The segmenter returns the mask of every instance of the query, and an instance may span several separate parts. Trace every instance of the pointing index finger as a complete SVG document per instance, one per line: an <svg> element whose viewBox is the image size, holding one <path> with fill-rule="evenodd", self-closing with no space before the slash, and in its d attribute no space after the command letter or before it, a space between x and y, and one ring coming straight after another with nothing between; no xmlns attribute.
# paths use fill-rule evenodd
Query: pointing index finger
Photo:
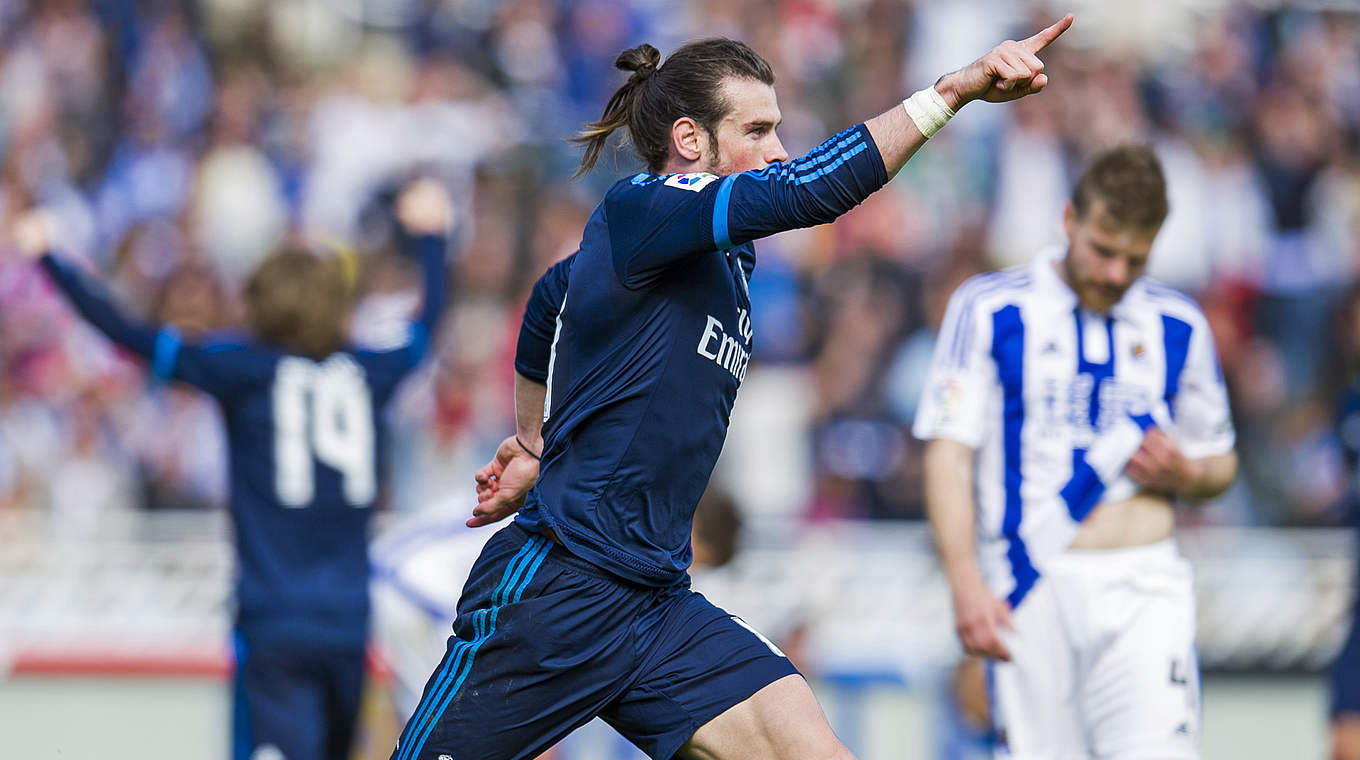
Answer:
<svg viewBox="0 0 1360 760"><path fill-rule="evenodd" d="M1073 24L1074 16L1069 13L1057 22L1035 34L1020 43L1023 48L1031 53L1038 53L1064 33Z"/></svg>

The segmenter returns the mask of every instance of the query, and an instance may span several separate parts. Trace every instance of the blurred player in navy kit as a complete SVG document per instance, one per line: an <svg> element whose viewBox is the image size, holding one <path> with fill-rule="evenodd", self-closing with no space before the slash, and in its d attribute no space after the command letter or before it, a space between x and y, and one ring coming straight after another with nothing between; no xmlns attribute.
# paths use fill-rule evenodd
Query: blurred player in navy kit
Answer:
<svg viewBox="0 0 1360 760"><path fill-rule="evenodd" d="M790 161L775 131L781 120L769 65L743 43L718 38L686 44L661 63L658 50L646 44L619 54L616 67L633 73L579 139L587 146L580 172L590 171L612 131L624 128L648 170L614 183L588 222L578 251L543 276L526 309L516 361L517 431L477 475L479 503L469 524L487 524L518 511L517 519L490 539L464 588L450 643L393 755L394 760L528 758L597 714L653 758L845 758L850 754L830 729L809 687L781 652L754 630L689 589L691 519L722 445L736 391L747 370L753 339L747 283L756 262L752 241L781 231L830 222L882 187L958 108L975 99L1006 102L1038 91L1048 83L1036 54L1071 25L1069 16L1024 42L1007 42L883 114L829 139L803 158Z"/></svg>
<svg viewBox="0 0 1360 760"><path fill-rule="evenodd" d="M407 344L385 352L357 351L346 345L351 293L338 259L291 249L280 250L262 262L245 287L248 335L184 341L173 327L141 325L128 320L69 264L50 252L50 223L44 211L31 212L16 223L14 235L23 253L38 260L83 317L115 342L146 359L157 378L183 380L209 393L221 404L230 447L231 507L239 565L236 591L233 759L330 760L349 756L360 699L370 615L367 528L378 489L379 415L400 380L418 364L445 305L448 274L445 252L451 209L447 192L429 179L413 183L397 201L397 216L406 234L415 237L424 272L424 305Z"/></svg>
<svg viewBox="0 0 1360 760"><path fill-rule="evenodd" d="M1360 286L1356 286L1348 293L1339 310L1340 317L1338 326L1341 339L1338 367L1342 374L1338 397L1337 435L1346 459L1351 478L1346 500L1347 516L1351 527L1355 531L1357 568L1360 573ZM1332 666L1331 679L1332 760L1360 760L1360 574L1354 581L1357 595L1351 609L1351 624L1348 638Z"/></svg>

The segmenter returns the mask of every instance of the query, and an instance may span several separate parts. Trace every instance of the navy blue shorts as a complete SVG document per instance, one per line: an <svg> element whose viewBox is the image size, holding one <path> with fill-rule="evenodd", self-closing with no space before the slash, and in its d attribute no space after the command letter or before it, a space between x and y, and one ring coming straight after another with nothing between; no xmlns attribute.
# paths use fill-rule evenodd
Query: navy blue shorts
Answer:
<svg viewBox="0 0 1360 760"><path fill-rule="evenodd" d="M491 760L534 757L597 714L652 758L670 759L699 727L774 681L797 672L787 658L756 632L688 588L655 589L634 585L587 564L552 542L512 523L490 539L473 568L458 606L453 636L392 756L392 760Z"/></svg>
<svg viewBox="0 0 1360 760"><path fill-rule="evenodd" d="M1333 717L1343 714L1360 714L1360 603L1357 604L1348 639L1332 667L1332 708L1331 713Z"/></svg>
<svg viewBox="0 0 1360 760"><path fill-rule="evenodd" d="M238 629L235 634L236 662L233 715L233 760L250 760L254 758L286 758L290 760L324 760L349 757L354 735L365 673L365 651L255 645Z"/></svg>

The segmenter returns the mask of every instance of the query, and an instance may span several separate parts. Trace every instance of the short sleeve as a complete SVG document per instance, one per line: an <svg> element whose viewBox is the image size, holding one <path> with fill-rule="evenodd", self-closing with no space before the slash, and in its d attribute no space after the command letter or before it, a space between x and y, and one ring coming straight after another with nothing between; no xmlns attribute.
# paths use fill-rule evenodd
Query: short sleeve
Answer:
<svg viewBox="0 0 1360 760"><path fill-rule="evenodd" d="M1172 402L1175 438L1183 454L1192 459L1224 454L1232 450L1235 442L1235 433L1231 418L1229 399L1223 379L1215 344L1207 324L1202 317L1193 325L1186 355L1186 361L1178 380L1178 390Z"/></svg>
<svg viewBox="0 0 1360 760"><path fill-rule="evenodd" d="M980 306L973 294L978 282L974 279L964 284L951 296L935 347L929 372L913 427L913 434L920 440L949 439L977 448L982 442L985 434L985 415L990 390L995 383L995 366L988 349L990 341L990 322L979 317Z"/></svg>

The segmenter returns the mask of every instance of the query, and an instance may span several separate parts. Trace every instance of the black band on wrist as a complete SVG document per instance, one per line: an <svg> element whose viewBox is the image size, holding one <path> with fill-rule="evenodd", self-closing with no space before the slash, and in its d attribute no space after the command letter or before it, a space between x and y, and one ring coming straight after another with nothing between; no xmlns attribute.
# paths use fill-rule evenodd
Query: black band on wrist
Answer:
<svg viewBox="0 0 1360 760"><path fill-rule="evenodd" d="M541 458L539 454L536 454L520 440L518 436L516 436L515 439L518 445L528 454L537 461L541 461Z"/></svg>

